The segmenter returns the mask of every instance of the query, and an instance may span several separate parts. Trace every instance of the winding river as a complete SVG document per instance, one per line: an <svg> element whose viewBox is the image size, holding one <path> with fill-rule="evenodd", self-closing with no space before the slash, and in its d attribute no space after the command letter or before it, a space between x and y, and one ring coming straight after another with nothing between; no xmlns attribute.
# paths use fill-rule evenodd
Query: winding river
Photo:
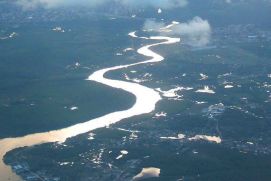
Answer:
<svg viewBox="0 0 271 181"><path fill-rule="evenodd" d="M159 93L153 89L146 87L136 83L110 79L103 76L110 71L126 68L142 64L153 63L158 62L164 60L162 56L150 50L150 48L156 46L164 44L171 44L179 42L181 40L178 38L174 38L158 36L148 38L144 37L144 39L157 40L161 40L161 42L145 46L137 50L138 53L151 58L148 60L136 63L125 65L121 65L103 69L97 71L90 75L87 80L99 82L99 83L115 88L121 89L131 93L136 96L136 100L133 106L127 110L119 111L107 114L101 117L96 118L83 123L77 124L63 129L57 130L41 133L37 133L15 138L7 138L0 140L0 181L17 181L22 180L14 173L13 173L10 167L4 164L3 159L4 155L8 152L12 150L17 148L36 145L44 143L57 142L64 142L68 138L73 137L80 134L88 132L95 129L105 127L111 124L113 124L127 118L138 115L149 113L155 110L155 106L158 101L162 99ZM132 32L131 36L136 38L135 32Z"/></svg>

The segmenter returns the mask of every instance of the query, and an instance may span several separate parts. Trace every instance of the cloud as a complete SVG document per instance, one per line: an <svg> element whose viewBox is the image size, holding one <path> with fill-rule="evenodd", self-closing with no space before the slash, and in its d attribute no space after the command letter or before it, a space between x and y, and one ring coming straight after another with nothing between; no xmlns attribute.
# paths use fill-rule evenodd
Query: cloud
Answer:
<svg viewBox="0 0 271 181"><path fill-rule="evenodd" d="M70 7L78 6L89 7L96 7L100 5L105 5L108 3L115 3L126 6L137 7L143 7L147 6L152 7L158 8L156 7L167 9L186 6L188 2L187 0L16 0L16 4L20 6L25 9L31 9L39 7L48 8Z"/></svg>
<svg viewBox="0 0 271 181"><path fill-rule="evenodd" d="M208 21L206 20L204 20L199 17L196 17L187 23L181 23L173 27L171 33L178 34L182 37L184 37L188 44L192 45L193 46L202 46L206 45L210 42L211 34L211 27Z"/></svg>
<svg viewBox="0 0 271 181"><path fill-rule="evenodd" d="M64 7L73 6L85 6L94 7L102 4L106 2L108 0L16 0L16 2L15 3L25 9L33 9L38 7L47 8L47 9L52 8Z"/></svg>
<svg viewBox="0 0 271 181"><path fill-rule="evenodd" d="M179 7L183 7L187 5L188 3L188 1L186 0L116 0L118 1L122 4L124 5L133 6L147 6L159 8L169 9Z"/></svg>
<svg viewBox="0 0 271 181"><path fill-rule="evenodd" d="M211 27L208 21L203 19L199 17L194 17L193 19L189 21L189 22L176 24L168 29L166 29L170 31L163 31L166 30L161 27L165 27L165 23L156 22L152 20L147 20L144 25L143 29L148 30L154 31L158 32L163 35L180 36L183 41L183 43L187 44L191 46L198 47L207 45L210 41L211 35Z"/></svg>
<svg viewBox="0 0 271 181"><path fill-rule="evenodd" d="M143 30L152 31L160 31L161 28L165 27L165 23L161 22L157 22L153 20L149 19L147 19L144 24L143 29Z"/></svg>

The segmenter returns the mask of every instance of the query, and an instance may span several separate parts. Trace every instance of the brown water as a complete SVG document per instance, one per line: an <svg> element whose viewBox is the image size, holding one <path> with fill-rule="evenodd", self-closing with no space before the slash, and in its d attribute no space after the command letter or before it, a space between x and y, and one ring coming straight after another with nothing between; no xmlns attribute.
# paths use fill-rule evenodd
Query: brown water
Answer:
<svg viewBox="0 0 271 181"><path fill-rule="evenodd" d="M86 133L95 129L105 127L111 124L113 124L127 118L138 115L149 113L155 110L155 106L158 101L161 100L159 93L152 89L141 85L136 83L128 82L117 80L108 79L104 77L104 74L108 72L108 71L120 69L141 64L158 62L163 60L164 58L158 54L150 50L149 48L155 46L163 44L170 44L179 42L181 40L178 38L160 37L152 37L149 39L160 40L164 40L166 41L145 46L139 49L138 53L146 56L151 57L151 59L137 63L133 64L117 66L96 71L91 75L89 76L88 80L95 81L112 87L122 89L135 95L136 97L136 101L134 105L129 109L122 111L114 112L101 117L90 120L84 123L77 124L73 126L66 128L58 130L41 133L32 134L22 137L12 138L8 138L0 140L0 157L3 159L4 155L8 152L17 148L18 148L36 145L44 143L57 142L64 142L68 138L81 134ZM5 181L9 180L16 181L22 180L14 173L13 173L10 167L4 164L3 160L0 163L0 181Z"/></svg>

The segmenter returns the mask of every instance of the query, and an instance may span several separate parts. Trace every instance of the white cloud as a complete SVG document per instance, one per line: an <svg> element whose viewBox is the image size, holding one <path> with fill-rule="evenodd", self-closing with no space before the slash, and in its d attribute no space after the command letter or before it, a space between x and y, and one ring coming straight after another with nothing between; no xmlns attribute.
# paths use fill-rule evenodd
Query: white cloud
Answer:
<svg viewBox="0 0 271 181"><path fill-rule="evenodd" d="M32 9L37 7L50 8L54 8L72 6L70 7L77 6L83 6L94 7L105 4L111 2L119 3L119 4L127 6L144 6L157 7L161 8L168 9L176 7L182 7L186 5L188 3L187 0L16 0L16 4L20 5L21 6L25 9Z"/></svg>
<svg viewBox="0 0 271 181"><path fill-rule="evenodd" d="M209 43L211 36L211 27L208 21L206 20L204 20L199 17L196 17L187 23L181 23L177 25L172 28L174 34L180 34L180 36L185 38L188 42L187 43L193 46L203 46Z"/></svg>
<svg viewBox="0 0 271 181"><path fill-rule="evenodd" d="M114 1L119 1L120 3L125 5L140 6L149 6L154 7L167 9L179 7L183 7L187 5L188 1L186 0L116 0Z"/></svg>
<svg viewBox="0 0 271 181"><path fill-rule="evenodd" d="M161 22L157 22L153 20L147 19L144 24L143 29L143 30L154 31L158 31L162 28L165 27L165 23Z"/></svg>
<svg viewBox="0 0 271 181"><path fill-rule="evenodd" d="M233 1L229 0L225 0L226 3L231 3Z"/></svg>
<svg viewBox="0 0 271 181"><path fill-rule="evenodd" d="M211 27L208 21L203 19L199 17L194 17L193 19L188 22L184 23L175 24L174 26L170 27L170 31L161 31L161 28L165 26L165 24L164 23L156 22L152 20L147 20L145 23L143 28L149 30L160 32L162 34L180 36L184 43L188 44L192 46L198 47L207 45L210 41L211 35Z"/></svg>
<svg viewBox="0 0 271 181"><path fill-rule="evenodd" d="M80 5L84 6L88 6L93 7L104 3L108 0L17 0L16 3L16 4L21 6L25 9L32 9L37 7L50 8L54 8L63 7Z"/></svg>

